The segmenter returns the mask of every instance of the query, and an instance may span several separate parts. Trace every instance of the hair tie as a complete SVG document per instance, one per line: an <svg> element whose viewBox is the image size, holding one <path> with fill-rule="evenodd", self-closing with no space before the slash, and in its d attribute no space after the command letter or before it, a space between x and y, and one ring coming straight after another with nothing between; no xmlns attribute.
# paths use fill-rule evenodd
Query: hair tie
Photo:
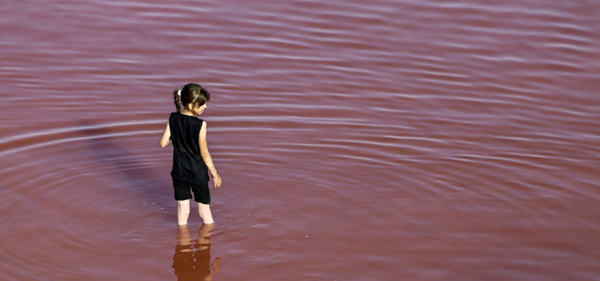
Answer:
<svg viewBox="0 0 600 281"><path fill-rule="evenodd" d="M177 94L180 96L181 96L181 90L178 90Z"/></svg>

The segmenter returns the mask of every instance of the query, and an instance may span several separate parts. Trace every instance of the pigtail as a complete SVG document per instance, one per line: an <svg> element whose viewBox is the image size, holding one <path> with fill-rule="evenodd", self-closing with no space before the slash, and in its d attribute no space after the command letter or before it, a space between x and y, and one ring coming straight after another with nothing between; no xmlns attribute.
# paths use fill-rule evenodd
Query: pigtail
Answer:
<svg viewBox="0 0 600 281"><path fill-rule="evenodd" d="M178 93L180 91L176 90L173 92L174 96L174 100L175 106L178 112L180 112L180 97Z"/></svg>

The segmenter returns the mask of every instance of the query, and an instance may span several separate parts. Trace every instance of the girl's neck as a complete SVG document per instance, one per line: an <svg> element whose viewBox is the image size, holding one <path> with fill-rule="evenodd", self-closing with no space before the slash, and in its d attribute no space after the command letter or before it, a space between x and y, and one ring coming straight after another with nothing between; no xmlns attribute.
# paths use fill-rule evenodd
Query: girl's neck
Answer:
<svg viewBox="0 0 600 281"><path fill-rule="evenodd" d="M187 110L182 110L179 112L183 115L190 116L196 116L192 113L185 111Z"/></svg>

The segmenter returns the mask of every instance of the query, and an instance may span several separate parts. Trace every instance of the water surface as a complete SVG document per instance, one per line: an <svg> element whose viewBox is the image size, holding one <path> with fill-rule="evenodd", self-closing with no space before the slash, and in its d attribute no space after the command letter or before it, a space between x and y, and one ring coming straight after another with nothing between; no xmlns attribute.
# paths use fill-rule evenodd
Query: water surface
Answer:
<svg viewBox="0 0 600 281"><path fill-rule="evenodd" d="M5 280L177 280L183 272L226 280L595 280L600 276L600 195L598 169L600 162L600 5L593 1L466 1L447 3L440 1L296 1L288 2L206 1L11 1L3 1L0 22L0 109L3 118L0 127L0 227L0 269ZM193 245L205 237L195 206L186 232L176 227L176 207L170 178L172 147L160 148L158 143L170 112L175 111L171 92L189 82L199 82L213 94L203 117L208 123L208 147L223 181L222 189L212 189L212 209L216 224L208 242ZM178 252L182 246L191 245L191 252Z"/></svg>

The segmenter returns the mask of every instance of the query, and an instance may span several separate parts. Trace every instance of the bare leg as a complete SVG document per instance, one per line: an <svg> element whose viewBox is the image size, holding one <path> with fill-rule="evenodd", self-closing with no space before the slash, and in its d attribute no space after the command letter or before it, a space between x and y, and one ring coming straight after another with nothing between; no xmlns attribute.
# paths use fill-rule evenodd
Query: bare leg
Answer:
<svg viewBox="0 0 600 281"><path fill-rule="evenodd" d="M184 200L178 201L178 211L177 215L178 221L178 225L185 225L187 224L190 212L190 199L186 200Z"/></svg>
<svg viewBox="0 0 600 281"><path fill-rule="evenodd" d="M214 220L213 220L209 204L203 204L199 202L198 203L198 207L199 215L202 219L205 225L206 224L210 224L214 223Z"/></svg>
<svg viewBox="0 0 600 281"><path fill-rule="evenodd" d="M214 223L212 224L203 224L199 229L198 236L200 236L196 240L197 243L193 246L196 248L200 250L207 250L210 245L210 238L211 232L215 225Z"/></svg>
<svg viewBox="0 0 600 281"><path fill-rule="evenodd" d="M178 229L177 244L179 246L187 246L191 245L191 240L189 230L187 225L178 225ZM192 250L191 248L183 247L181 247L179 251L180 252L191 252Z"/></svg>

